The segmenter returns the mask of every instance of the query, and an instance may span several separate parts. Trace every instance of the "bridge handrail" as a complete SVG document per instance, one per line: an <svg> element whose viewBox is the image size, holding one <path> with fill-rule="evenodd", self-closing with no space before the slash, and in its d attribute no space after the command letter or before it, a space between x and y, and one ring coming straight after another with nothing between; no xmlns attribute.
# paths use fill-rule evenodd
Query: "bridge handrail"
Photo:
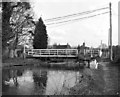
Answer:
<svg viewBox="0 0 120 97"><path fill-rule="evenodd" d="M27 52L28 50L28 55L38 54L41 55L56 55L54 54L59 55L77 55L78 54L78 50L76 49L31 49L29 50L28 48Z"/></svg>

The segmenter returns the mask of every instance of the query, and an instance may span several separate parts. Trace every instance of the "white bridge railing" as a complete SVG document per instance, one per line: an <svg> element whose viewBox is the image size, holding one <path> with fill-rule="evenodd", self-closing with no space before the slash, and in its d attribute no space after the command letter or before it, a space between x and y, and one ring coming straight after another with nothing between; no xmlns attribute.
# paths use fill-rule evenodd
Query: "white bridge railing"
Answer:
<svg viewBox="0 0 120 97"><path fill-rule="evenodd" d="M78 54L78 50L76 49L26 49L25 52L26 54L34 57L76 57Z"/></svg>

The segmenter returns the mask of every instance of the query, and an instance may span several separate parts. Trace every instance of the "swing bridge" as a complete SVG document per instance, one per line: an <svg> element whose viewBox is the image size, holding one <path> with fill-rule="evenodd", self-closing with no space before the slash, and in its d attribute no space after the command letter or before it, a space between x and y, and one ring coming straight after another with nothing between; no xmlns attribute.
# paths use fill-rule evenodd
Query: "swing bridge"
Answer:
<svg viewBox="0 0 120 97"><path fill-rule="evenodd" d="M78 52L78 49L25 49L24 52L25 56L38 57L49 57L47 58L51 57L55 57L62 58L60 57L66 58L64 57L68 58L72 58L79 57L77 56L81 54ZM90 49L89 54L94 55L99 55L100 51L101 50L95 50L97 51L93 50L91 50ZM83 54L84 56L87 52L84 51L83 53L85 54Z"/></svg>

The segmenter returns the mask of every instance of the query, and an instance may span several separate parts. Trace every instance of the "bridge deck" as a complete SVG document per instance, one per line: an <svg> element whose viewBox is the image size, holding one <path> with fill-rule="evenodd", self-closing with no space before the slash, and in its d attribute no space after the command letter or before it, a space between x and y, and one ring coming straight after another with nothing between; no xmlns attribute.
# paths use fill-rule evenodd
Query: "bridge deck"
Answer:
<svg viewBox="0 0 120 97"><path fill-rule="evenodd" d="M29 55L33 57L77 57L78 53L78 50L76 49L30 49L32 50L27 50L25 51L27 55Z"/></svg>

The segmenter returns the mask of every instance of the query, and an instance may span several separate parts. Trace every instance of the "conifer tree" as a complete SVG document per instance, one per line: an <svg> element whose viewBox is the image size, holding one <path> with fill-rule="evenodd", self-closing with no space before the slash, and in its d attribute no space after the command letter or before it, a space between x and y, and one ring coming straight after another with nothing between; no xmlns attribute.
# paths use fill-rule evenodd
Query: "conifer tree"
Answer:
<svg viewBox="0 0 120 97"><path fill-rule="evenodd" d="M34 33L33 45L34 49L46 49L47 47L48 41L48 37L46 27L44 23L43 22L42 18L40 16L40 18L36 25Z"/></svg>

